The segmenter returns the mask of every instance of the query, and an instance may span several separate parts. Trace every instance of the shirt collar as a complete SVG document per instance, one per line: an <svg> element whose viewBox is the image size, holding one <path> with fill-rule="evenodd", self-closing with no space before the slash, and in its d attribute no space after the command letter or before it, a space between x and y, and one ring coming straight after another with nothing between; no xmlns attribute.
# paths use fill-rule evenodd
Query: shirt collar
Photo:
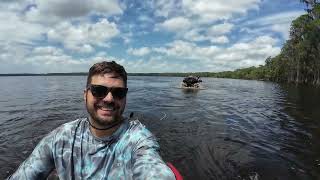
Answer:
<svg viewBox="0 0 320 180"><path fill-rule="evenodd" d="M116 141L127 129L129 126L129 122L128 118L125 118L118 129L111 135L110 136L98 137L94 136L91 131L90 128L90 126L88 122L86 122L86 123L88 127L88 129L90 133L94 138L95 139L99 141L106 142L110 142L108 143Z"/></svg>

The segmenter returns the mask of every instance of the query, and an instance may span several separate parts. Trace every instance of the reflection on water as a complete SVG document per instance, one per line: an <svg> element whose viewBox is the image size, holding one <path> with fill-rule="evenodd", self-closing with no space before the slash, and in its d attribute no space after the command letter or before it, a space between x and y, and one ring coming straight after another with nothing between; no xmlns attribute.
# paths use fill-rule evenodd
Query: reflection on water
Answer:
<svg viewBox="0 0 320 180"><path fill-rule="evenodd" d="M206 89L197 91L187 91L177 88L183 78L165 77L129 77L128 84L129 90L127 103L126 116L134 111L134 118L139 118L157 137L160 143L162 158L173 163L181 172L185 179L263 179L267 180L274 179L288 180L303 179L318 179L320 175L320 115L320 89L282 85L266 82L208 78L203 78ZM40 139L47 133L61 124L86 115L82 97L82 91L86 81L86 76L66 77L0 77L0 83L7 85L0 90L0 179L4 178L16 168L28 155Z"/></svg>
<svg viewBox="0 0 320 180"><path fill-rule="evenodd" d="M195 96L199 91L202 91L198 89L181 89L181 91L187 95Z"/></svg>

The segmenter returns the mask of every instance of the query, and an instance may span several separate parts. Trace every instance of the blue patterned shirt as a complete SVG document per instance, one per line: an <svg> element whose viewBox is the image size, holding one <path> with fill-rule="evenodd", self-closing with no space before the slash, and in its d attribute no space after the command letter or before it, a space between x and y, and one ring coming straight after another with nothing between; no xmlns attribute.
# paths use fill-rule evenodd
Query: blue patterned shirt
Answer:
<svg viewBox="0 0 320 180"><path fill-rule="evenodd" d="M53 131L43 138L28 158L22 163L18 169L9 179L45 179L54 168L56 170L60 180L79 179L90 179L99 180L106 179L110 180L133 179L175 179L175 176L159 155L159 146L151 132L146 129L138 120L130 121L126 119L116 131L110 136L102 138L95 137L90 130L87 118L80 119L64 124Z"/></svg>

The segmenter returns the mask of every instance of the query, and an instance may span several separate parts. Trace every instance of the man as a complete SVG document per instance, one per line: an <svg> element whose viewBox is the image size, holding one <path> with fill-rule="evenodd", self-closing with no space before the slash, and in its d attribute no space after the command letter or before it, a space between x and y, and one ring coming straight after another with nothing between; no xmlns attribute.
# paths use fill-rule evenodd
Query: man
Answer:
<svg viewBox="0 0 320 180"><path fill-rule="evenodd" d="M105 179L111 180L116 179L176 179L170 168L163 161L158 152L159 146L154 137L138 120L130 121L122 116L126 104L127 84L127 74L124 68L115 62L103 62L94 64L90 69L87 79L87 85L83 95L87 110L89 114L89 118L79 119L65 124L59 127L43 138L26 161L23 162L18 169L9 179L45 179L54 168L60 179L72 180L77 179L92 179L96 180Z"/></svg>

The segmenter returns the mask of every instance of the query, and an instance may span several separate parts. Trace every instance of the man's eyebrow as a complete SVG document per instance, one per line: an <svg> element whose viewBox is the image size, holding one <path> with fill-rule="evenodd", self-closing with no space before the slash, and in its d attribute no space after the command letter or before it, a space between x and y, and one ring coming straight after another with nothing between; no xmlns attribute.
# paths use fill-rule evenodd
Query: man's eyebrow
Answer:
<svg viewBox="0 0 320 180"><path fill-rule="evenodd" d="M109 77L111 78L120 79L122 77L118 75L114 75L114 76Z"/></svg>
<svg viewBox="0 0 320 180"><path fill-rule="evenodd" d="M107 77L112 78L118 79L122 77L119 75L114 74L110 76ZM102 76L104 76L103 74Z"/></svg>

